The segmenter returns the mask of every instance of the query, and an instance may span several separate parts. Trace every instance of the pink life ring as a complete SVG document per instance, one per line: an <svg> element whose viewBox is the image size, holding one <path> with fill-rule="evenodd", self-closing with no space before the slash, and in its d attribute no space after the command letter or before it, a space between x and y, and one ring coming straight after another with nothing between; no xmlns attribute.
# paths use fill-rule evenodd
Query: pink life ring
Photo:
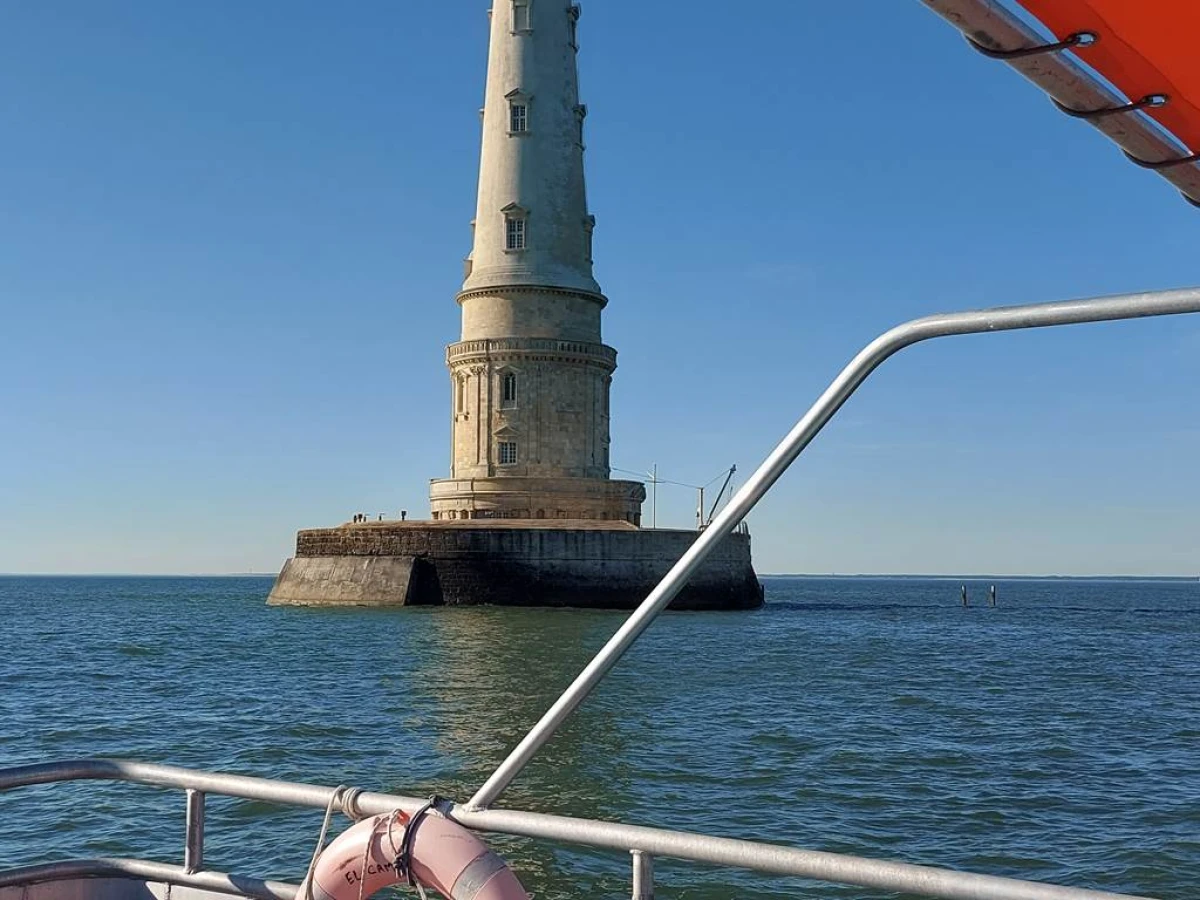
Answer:
<svg viewBox="0 0 1200 900"><path fill-rule="evenodd" d="M358 822L339 836L320 854L311 876L311 900L364 900L385 887L406 881L409 876L422 886L435 889L450 900L529 900L528 895L505 862L472 833L460 825L432 811L419 817L414 826L407 814L398 811ZM404 843L409 847L408 873L403 870L404 864L397 865L398 850ZM298 900L307 900L309 883L305 883L298 895ZM403 832L408 827L414 827L414 833L405 842Z"/></svg>

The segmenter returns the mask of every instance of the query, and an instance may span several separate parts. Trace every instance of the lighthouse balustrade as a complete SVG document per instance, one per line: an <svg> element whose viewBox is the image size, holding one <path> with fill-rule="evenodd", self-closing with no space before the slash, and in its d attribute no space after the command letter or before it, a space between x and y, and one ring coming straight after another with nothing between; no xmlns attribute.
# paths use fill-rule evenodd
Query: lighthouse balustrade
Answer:
<svg viewBox="0 0 1200 900"><path fill-rule="evenodd" d="M485 358L508 353L533 354L547 354L585 358L615 364L617 354L613 348L601 343L541 338L498 338L462 341L451 345L447 348L447 364L475 357Z"/></svg>

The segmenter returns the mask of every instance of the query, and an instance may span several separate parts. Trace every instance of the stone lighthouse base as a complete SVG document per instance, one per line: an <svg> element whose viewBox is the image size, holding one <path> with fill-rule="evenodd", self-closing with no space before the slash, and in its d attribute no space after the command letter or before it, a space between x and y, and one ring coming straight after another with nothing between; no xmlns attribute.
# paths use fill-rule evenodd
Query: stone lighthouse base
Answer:
<svg viewBox="0 0 1200 900"><path fill-rule="evenodd" d="M295 556L286 563L269 595L269 604L321 606L485 605L538 606L629 609L639 604L697 537L697 531L643 530L622 522L469 520L450 522L405 522L369 523L300 531ZM749 534L737 532L724 539L671 604L672 609L713 610L758 608L763 603L763 590L752 567Z"/></svg>

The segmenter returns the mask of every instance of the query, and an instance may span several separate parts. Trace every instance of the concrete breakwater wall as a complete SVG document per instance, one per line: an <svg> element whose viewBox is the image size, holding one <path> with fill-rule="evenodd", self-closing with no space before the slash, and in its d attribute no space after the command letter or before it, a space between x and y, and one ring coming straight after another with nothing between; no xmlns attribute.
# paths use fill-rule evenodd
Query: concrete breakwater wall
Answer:
<svg viewBox="0 0 1200 900"><path fill-rule="evenodd" d="M644 530L618 523L560 523L544 526L475 522L445 523L412 522L406 523L373 523L300 531L295 557L286 563L267 602L280 605L465 605L566 606L590 608L631 608L641 601L698 536L694 531ZM726 537L672 604L673 609L750 609L762 605L762 588L752 568L749 535L740 533Z"/></svg>

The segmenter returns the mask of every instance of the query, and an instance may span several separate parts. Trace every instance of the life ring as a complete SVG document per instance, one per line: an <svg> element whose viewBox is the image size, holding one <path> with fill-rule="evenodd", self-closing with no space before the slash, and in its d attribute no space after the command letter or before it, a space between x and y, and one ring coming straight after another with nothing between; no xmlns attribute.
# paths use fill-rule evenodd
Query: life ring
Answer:
<svg viewBox="0 0 1200 900"><path fill-rule="evenodd" d="M506 863L469 830L430 809L414 818L400 811L360 821L331 842L321 853L296 900L362 900L393 884L414 882L437 891L450 900L530 900L528 895Z"/></svg>

